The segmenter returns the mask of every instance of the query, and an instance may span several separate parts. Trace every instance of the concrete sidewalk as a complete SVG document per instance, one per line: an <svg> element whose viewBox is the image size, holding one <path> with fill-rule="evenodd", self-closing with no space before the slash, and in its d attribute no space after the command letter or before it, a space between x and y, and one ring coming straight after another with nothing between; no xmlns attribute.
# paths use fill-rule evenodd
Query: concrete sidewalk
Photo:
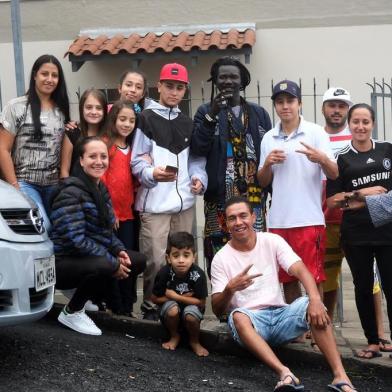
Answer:
<svg viewBox="0 0 392 392"><path fill-rule="evenodd" d="M383 357L370 360L356 359L353 354L357 350L366 346L366 341L359 320L354 298L354 292L351 274L345 261L343 267L343 299L344 321L340 327L339 323L334 323L335 334L339 350L347 368L352 371L356 369L364 369L368 372L374 372L381 376L384 374L390 376L392 368L392 360L387 353L383 353ZM98 324L102 328L123 333L130 338L135 335L158 338L164 338L166 334L160 323L141 319L141 315L137 313L138 318L112 316L104 312L91 313ZM208 301L205 318L202 322L201 340L210 351L227 352L238 355L247 355L244 351L234 343L226 325L218 321L211 311L210 301ZM302 361L321 362L325 361L321 354L314 351L310 345L310 341L303 343L290 344L279 350L279 354L283 358L297 358ZM68 300L58 291L55 297L55 308L51 314L55 316L61 307ZM133 309L137 312L140 308L140 303L142 295L142 280L139 278L138 302ZM384 315L385 336L389 339L390 335L388 324L388 319L385 308L383 303Z"/></svg>

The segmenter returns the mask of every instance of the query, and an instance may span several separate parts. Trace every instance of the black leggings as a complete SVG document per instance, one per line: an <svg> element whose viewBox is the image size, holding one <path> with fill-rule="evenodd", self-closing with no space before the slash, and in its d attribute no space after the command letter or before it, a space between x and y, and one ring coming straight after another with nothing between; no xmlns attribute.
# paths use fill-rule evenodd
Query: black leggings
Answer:
<svg viewBox="0 0 392 392"><path fill-rule="evenodd" d="M392 338L392 246L358 246L343 244L343 249L353 277L356 304L362 327L369 344L379 344L379 337L378 337L373 296L374 276L373 268L374 258L376 259L377 265L380 275L382 288L385 295L390 328Z"/></svg>
<svg viewBox="0 0 392 392"><path fill-rule="evenodd" d="M133 305L137 300L137 274L132 274L131 281L127 279L123 280L111 279L108 283L108 288L106 298L107 305L115 314L130 314L133 310ZM123 221L119 221L119 227L115 232L117 236L127 249L131 249L138 250L138 233L139 235L138 223L139 217L135 215L135 219ZM138 273L144 272L145 267L142 268L144 269Z"/></svg>
<svg viewBox="0 0 392 392"><path fill-rule="evenodd" d="M111 265L105 257L97 256L56 256L56 288L60 289L72 289L76 288L76 291L69 303L68 308L72 311L78 311L83 308L87 300L102 297L102 293L105 289L112 278L113 272ZM144 271L146 263L146 258L142 253L129 250L127 252L131 260L131 272L128 278L123 280L124 286L128 285L131 286L136 279L137 275Z"/></svg>

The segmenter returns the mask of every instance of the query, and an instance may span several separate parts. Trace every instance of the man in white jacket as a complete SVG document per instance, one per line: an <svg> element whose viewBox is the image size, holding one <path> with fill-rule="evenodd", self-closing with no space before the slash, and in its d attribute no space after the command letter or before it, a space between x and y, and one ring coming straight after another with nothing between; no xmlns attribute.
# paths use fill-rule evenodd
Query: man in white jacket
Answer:
<svg viewBox="0 0 392 392"><path fill-rule="evenodd" d="M192 120L181 112L178 106L185 94L188 83L188 73L185 67L179 64L171 63L163 66L158 84L159 102L152 102L147 109L141 113L139 127L136 132L132 152L132 171L141 184L136 196L135 209L140 212L141 227L140 236L140 251L147 256L147 265L144 275L144 300L142 306L142 310L146 319L157 320L157 312L151 300L152 290L156 274L165 262L165 253L168 235L173 232L180 231L192 232L194 213L195 195L203 193L207 186L207 176L205 172L205 158L198 157L194 158L190 156L190 144L193 125Z"/></svg>

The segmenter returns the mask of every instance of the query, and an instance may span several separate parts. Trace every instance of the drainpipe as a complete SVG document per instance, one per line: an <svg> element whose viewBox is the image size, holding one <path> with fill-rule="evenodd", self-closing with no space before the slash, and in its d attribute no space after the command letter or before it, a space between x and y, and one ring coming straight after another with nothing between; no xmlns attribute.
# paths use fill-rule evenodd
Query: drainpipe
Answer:
<svg viewBox="0 0 392 392"><path fill-rule="evenodd" d="M12 26L13 42L14 52L15 70L16 86L17 92L17 96L21 96L25 94L25 84L24 75L23 56L22 39L21 30L20 7L19 0L11 0L11 18Z"/></svg>

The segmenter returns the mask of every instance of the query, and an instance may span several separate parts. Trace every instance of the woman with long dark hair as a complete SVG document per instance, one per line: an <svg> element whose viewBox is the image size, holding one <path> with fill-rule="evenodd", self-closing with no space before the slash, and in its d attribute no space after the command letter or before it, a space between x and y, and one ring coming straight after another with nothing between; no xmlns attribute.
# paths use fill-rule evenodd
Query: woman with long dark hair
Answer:
<svg viewBox="0 0 392 392"><path fill-rule="evenodd" d="M101 296L104 286L113 278L132 281L133 277L144 271L146 262L144 255L127 249L114 233L115 217L112 206L110 196L105 186L100 180L108 168L109 156L106 144L98 136L85 138L80 145L80 164L82 169L73 176L63 179L54 194L51 217L53 224L51 238L54 244L56 259L56 275L57 279L56 288L63 290L77 288L69 303L64 308L58 318L59 322L78 332L93 335L100 335L101 331L85 313L85 305L88 300L93 300Z"/></svg>
<svg viewBox="0 0 392 392"><path fill-rule="evenodd" d="M363 330L368 342L368 346L356 354L361 358L370 359L381 356L379 343L382 343L378 335L373 296L373 287L374 283L373 264L375 259L380 273L381 283L386 299L390 325L392 329L392 222L381 227L374 227L367 207L359 210L350 210L350 198L353 192L357 192L364 197L383 193L392 189L392 144L385 142L376 142L371 138L375 120L375 113L369 105L361 103L351 107L348 113L348 123L352 138L351 144L338 153L337 163L339 170L339 177L335 180L327 180L327 202L329 208L339 207L344 209L341 230L341 240L343 249L352 274L355 290L355 299Z"/></svg>
<svg viewBox="0 0 392 392"><path fill-rule="evenodd" d="M43 217L46 230L50 229L50 222L47 214L50 196L59 177L60 157L61 144L64 132L64 123L69 121L69 103L66 85L62 68L57 58L52 55L41 55L33 65L30 78L29 88L25 95L11 100L5 107L0 118L0 166L3 177L6 181L23 192L34 200L38 206Z"/></svg>

